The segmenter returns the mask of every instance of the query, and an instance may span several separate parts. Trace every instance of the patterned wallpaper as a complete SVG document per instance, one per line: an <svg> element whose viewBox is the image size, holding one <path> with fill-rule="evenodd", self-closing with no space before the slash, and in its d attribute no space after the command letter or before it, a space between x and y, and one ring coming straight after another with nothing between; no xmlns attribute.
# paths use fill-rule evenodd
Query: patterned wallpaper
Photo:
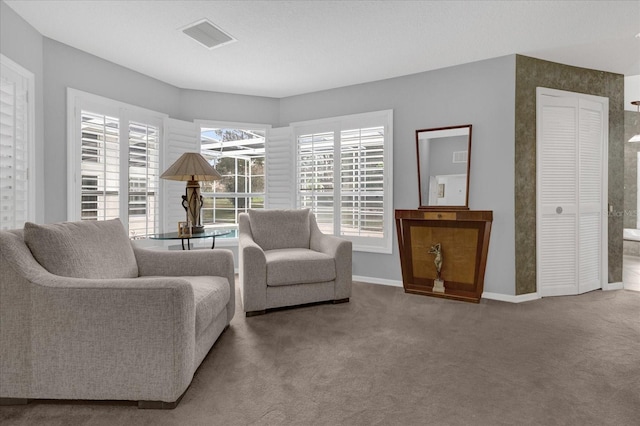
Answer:
<svg viewBox="0 0 640 426"><path fill-rule="evenodd" d="M624 228L636 228L637 220L637 193L638 189L637 182L637 154L640 150L640 143L625 143L633 136L640 133L640 113L626 110L624 112L624 135L623 139L624 143L624 215L623 220L624 224Z"/></svg>

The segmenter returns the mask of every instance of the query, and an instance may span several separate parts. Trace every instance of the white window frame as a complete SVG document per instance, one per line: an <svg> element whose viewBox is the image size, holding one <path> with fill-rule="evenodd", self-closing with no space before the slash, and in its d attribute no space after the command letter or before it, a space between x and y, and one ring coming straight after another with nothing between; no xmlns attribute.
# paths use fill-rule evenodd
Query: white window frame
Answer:
<svg viewBox="0 0 640 426"><path fill-rule="evenodd" d="M27 210L26 221L35 221L36 183L35 148L35 76L32 72L0 53L0 61L1 65L16 73L21 77L25 79L27 83L27 143L27 153L28 157L27 162ZM10 227L21 227L15 221Z"/></svg>
<svg viewBox="0 0 640 426"><path fill-rule="evenodd" d="M129 139L129 125L132 121L152 125L158 128L158 140L161 144L163 140L164 121L169 115L71 88L67 88L67 194L67 221L77 221L81 220L82 181L81 176L82 142L81 119L81 111L83 110L117 117L120 121L120 143ZM125 227L129 233L128 214L128 179L120 179L120 194L127 197L127 202L120 204L120 217ZM120 161L120 176L128 176L128 161ZM158 226L162 225L162 203L165 201L159 198L158 215ZM159 164L162 164L163 149L159 146ZM162 188L159 182L158 197L162 195Z"/></svg>
<svg viewBox="0 0 640 426"><path fill-rule="evenodd" d="M340 182L340 137L341 131L346 130L384 126L384 151L383 156L384 160L383 183L384 198L383 211L383 238L350 236L340 235L340 204L334 204L334 235L353 241L353 250L357 251L389 254L392 253L393 233L393 110L383 110L379 111L291 123L294 141L297 150L299 136L310 134L330 132L334 132L334 182ZM334 184L334 200L340 200L340 184ZM300 207L298 183L295 187L297 207ZM298 160L296 154L294 163L296 179L297 175Z"/></svg>
<svg viewBox="0 0 640 426"><path fill-rule="evenodd" d="M267 169L267 157L268 143L267 143L272 126L267 124L219 121L198 119L199 120L194 120L198 130L198 145L201 146L201 136L203 128L223 128L230 129L253 130L265 131L265 164L264 166L265 174L264 190L263 195L265 208L268 204L267 181L268 180ZM220 225L221 228L230 229L237 229L238 224L225 223ZM251 193L223 193L226 194L233 194L237 197L251 197ZM222 238L217 241L222 241Z"/></svg>

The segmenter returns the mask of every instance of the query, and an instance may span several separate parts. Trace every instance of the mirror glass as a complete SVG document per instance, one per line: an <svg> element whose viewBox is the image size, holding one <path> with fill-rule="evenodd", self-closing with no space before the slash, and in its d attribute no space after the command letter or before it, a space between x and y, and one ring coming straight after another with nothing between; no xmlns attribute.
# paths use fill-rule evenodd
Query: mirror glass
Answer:
<svg viewBox="0 0 640 426"><path fill-rule="evenodd" d="M471 148L471 125L464 125L438 128L416 130L416 136L418 167L419 199L419 209L440 208L468 209L469 168Z"/></svg>

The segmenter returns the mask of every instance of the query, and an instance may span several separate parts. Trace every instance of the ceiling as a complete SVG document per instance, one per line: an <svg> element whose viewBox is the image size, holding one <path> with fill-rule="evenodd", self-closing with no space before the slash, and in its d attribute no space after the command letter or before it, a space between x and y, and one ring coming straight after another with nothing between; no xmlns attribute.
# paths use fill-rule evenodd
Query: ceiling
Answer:
<svg viewBox="0 0 640 426"><path fill-rule="evenodd" d="M640 1L305 1L109 1L89 0L71 1L5 0L10 7L45 36L181 88L216 91L278 98L416 73L511 54L520 54L571 65L618 73L628 76L640 74L640 19ZM210 50L181 33L181 29L206 17L238 41Z"/></svg>

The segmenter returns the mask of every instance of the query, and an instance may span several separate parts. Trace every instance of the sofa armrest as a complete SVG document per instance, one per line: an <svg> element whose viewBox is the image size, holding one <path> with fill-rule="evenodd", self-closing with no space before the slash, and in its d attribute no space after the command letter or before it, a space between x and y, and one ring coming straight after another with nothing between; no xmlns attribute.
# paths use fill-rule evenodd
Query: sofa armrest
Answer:
<svg viewBox="0 0 640 426"><path fill-rule="evenodd" d="M233 277L234 266L233 255L231 251L226 249L200 250L178 251L180 250L155 250L138 247L133 245L140 276L203 276L207 275L214 276Z"/></svg>
<svg viewBox="0 0 640 426"><path fill-rule="evenodd" d="M316 251L321 252L335 258L344 257L348 254L349 260L351 259L352 244L351 241L336 236L324 234L319 228L316 221L315 216L311 215L310 218L310 249Z"/></svg>
<svg viewBox="0 0 640 426"><path fill-rule="evenodd" d="M266 294L267 290L266 277L266 259L265 254L261 247L253 240L248 216L245 212L239 215L239 243L238 247L239 255L239 279L244 312L262 311L266 309Z"/></svg>
<svg viewBox="0 0 640 426"><path fill-rule="evenodd" d="M233 253L229 250L224 249L177 251L154 250L137 247L133 244L140 277L149 276L219 276L227 278L230 286L230 299L227 307L228 321L230 322L235 312L235 274Z"/></svg>
<svg viewBox="0 0 640 426"><path fill-rule="evenodd" d="M352 244L351 241L338 237L332 235L328 235L320 233L316 234L312 233L310 245L311 250L321 252L335 258L342 255L343 257L346 252L351 252L352 248Z"/></svg>
<svg viewBox="0 0 640 426"><path fill-rule="evenodd" d="M310 222L311 231L310 242L310 249L329 255L335 259L336 271L336 277L335 298L336 300L349 298L351 296L352 278L352 242L348 240L331 235L323 234L318 227L314 216L310 215Z"/></svg>
<svg viewBox="0 0 640 426"><path fill-rule="evenodd" d="M11 280L2 281L2 290L7 294L23 292L28 294L28 312L2 311L3 337L22 331L30 337L21 357L28 359L21 374L10 378L12 382L3 387L3 396L34 398L44 394L49 398L76 399L82 396L89 399L150 400L173 402L182 394L189 384L194 373L195 333L195 311L193 289L185 280L174 278L87 279L61 277L44 272L33 275L27 280L12 269L9 274ZM27 383L13 383L21 379ZM15 394L16 390L21 391L25 394Z"/></svg>

